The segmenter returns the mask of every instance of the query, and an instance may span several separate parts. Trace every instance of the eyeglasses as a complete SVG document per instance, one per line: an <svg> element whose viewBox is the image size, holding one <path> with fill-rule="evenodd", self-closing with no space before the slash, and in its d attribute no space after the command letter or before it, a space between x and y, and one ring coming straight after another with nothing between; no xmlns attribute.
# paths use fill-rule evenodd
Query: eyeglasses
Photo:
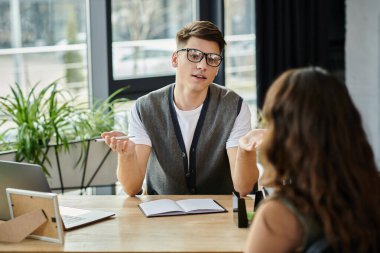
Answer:
<svg viewBox="0 0 380 253"><path fill-rule="evenodd" d="M223 59L223 58L221 55L213 53L205 53L199 50L191 48L185 48L183 49L177 50L177 52L184 51L188 52L187 53L187 59L192 62L197 63L201 61L202 61L203 57L206 56L206 63L210 66L214 67L218 67L221 63Z"/></svg>

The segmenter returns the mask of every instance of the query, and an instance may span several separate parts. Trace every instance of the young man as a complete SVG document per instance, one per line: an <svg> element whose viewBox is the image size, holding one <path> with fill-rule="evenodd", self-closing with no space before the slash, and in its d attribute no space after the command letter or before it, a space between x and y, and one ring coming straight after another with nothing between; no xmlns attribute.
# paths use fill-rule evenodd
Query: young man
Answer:
<svg viewBox="0 0 380 253"><path fill-rule="evenodd" d="M132 109L129 121L129 135L134 137L128 140L119 140L113 137L125 135L123 133L114 131L102 133L102 137L113 151L118 152L118 162L117 175L126 193L133 196L141 191L143 182L146 175L147 194L231 194L233 187L233 178L242 178L234 176L234 169L239 138L246 134L251 128L250 121L251 115L248 107L236 93L213 83L223 58L221 55L225 45L225 41L220 31L213 23L206 21L195 21L182 28L177 34L177 49L172 55L172 65L176 70L176 78L174 83L139 98ZM253 181L257 180L258 175L257 168L252 168Z"/></svg>

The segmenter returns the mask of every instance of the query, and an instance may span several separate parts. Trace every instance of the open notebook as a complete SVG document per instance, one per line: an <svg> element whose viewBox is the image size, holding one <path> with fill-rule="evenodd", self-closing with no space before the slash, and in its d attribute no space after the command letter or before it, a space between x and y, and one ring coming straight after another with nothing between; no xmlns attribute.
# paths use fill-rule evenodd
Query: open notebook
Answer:
<svg viewBox="0 0 380 253"><path fill-rule="evenodd" d="M13 188L43 192L51 192L45 175L42 170L41 166L33 164L4 161L0 161L0 220L10 220L10 213L6 193L6 188ZM67 230L82 226L98 221L102 220L115 215L115 213L106 211L90 210L82 209L60 206L59 208L65 230Z"/></svg>

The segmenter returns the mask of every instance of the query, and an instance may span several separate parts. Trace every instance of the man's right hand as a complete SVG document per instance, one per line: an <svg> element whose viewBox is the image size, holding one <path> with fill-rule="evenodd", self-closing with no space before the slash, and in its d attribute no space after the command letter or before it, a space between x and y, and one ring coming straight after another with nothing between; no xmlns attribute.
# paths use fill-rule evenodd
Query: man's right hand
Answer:
<svg viewBox="0 0 380 253"><path fill-rule="evenodd" d="M117 177L123 187L124 191L130 196L134 196L141 191L146 172L146 168L148 159L150 154L150 146L144 145L137 145L130 139L116 139L116 137L127 136L125 133L117 131L103 132L101 136L105 141L105 142L113 151L118 153Z"/></svg>
<svg viewBox="0 0 380 253"><path fill-rule="evenodd" d="M263 140L266 130L264 129L253 129L245 135L239 139L239 148L240 148L246 151L252 151L259 147Z"/></svg>
<svg viewBox="0 0 380 253"><path fill-rule="evenodd" d="M112 150L112 151L116 152L121 155L130 155L134 153L135 149L135 143L129 139L126 139L118 140L114 137L126 136L126 134L122 132L118 131L112 131L108 132L101 133L101 137L105 140L105 142Z"/></svg>

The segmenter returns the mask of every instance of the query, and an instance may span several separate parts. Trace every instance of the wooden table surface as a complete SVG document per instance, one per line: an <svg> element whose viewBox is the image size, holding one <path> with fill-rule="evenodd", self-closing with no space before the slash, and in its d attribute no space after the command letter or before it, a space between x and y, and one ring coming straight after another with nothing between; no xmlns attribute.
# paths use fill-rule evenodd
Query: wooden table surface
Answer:
<svg viewBox="0 0 380 253"><path fill-rule="evenodd" d="M65 244L57 244L49 242L31 239L26 239L19 243L0 243L0 252L242 252L249 230L245 228L238 228L234 220L232 209L232 195L168 195L131 197L121 195L103 196L72 196L64 195L59 197L59 204L63 206L111 211L116 213L115 217L93 224L73 230L65 232ZM146 218L137 205L142 201L146 201L162 198L178 199L197 198L211 198L215 200L229 211L226 213L204 214Z"/></svg>

